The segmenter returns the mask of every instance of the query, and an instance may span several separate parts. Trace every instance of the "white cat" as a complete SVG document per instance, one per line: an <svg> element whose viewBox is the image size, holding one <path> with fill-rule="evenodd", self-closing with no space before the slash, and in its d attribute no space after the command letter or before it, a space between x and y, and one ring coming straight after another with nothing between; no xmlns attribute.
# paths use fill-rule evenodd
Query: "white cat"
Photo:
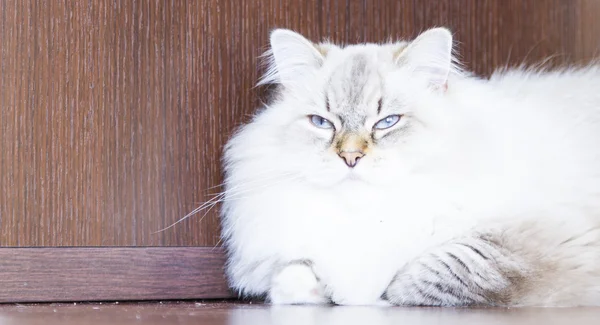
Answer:
<svg viewBox="0 0 600 325"><path fill-rule="evenodd" d="M598 66L549 72L518 69L495 73L489 80L472 77L458 70L452 55L452 35L447 29L439 28L424 32L412 42L339 46L327 43L313 44L295 32L279 29L271 33L270 68L260 83L278 83L278 96L233 136L226 146L224 161L226 184L222 214L223 237L228 251L227 273L232 287L243 297L264 297L273 304L326 304L362 305L383 304L456 306L465 305L550 306L600 305L600 70Z"/></svg>

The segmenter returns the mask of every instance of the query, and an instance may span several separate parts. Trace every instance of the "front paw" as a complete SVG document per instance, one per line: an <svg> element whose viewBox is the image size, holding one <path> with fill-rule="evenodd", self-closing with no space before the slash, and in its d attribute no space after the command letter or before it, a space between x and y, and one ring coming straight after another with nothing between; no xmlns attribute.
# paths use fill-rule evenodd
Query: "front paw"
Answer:
<svg viewBox="0 0 600 325"><path fill-rule="evenodd" d="M326 304L330 302L325 295L325 289L318 279L309 265L305 263L300 262L285 266L282 270L273 277L269 294L269 301L274 304Z"/></svg>
<svg viewBox="0 0 600 325"><path fill-rule="evenodd" d="M384 295L391 303L398 305L427 306L451 306L494 305L501 304L506 298L505 292L510 283L502 267L502 257L498 249L492 245L477 238L444 245L414 260L398 273L386 291Z"/></svg>

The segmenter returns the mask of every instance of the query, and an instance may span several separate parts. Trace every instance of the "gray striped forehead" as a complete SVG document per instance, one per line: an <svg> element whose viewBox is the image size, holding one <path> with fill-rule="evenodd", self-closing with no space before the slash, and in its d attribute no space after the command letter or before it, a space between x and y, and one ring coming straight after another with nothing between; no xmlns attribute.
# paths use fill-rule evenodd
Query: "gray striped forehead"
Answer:
<svg viewBox="0 0 600 325"><path fill-rule="evenodd" d="M374 62L370 62L366 56L358 54L351 57L337 67L332 74L328 86L327 93L331 112L337 114L346 128L355 129L363 125L366 118L369 115L375 114L377 109L377 103L382 92L380 78L376 66Z"/></svg>

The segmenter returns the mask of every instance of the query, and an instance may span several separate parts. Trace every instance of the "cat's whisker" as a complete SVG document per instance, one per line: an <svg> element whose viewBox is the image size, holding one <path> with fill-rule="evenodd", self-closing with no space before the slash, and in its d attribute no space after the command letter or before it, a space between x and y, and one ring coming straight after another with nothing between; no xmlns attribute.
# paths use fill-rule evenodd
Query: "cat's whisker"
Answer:
<svg viewBox="0 0 600 325"><path fill-rule="evenodd" d="M167 227L154 232L150 234L160 233L171 228L203 210L208 209L199 221L203 219L213 207L220 203L230 199L237 199L239 195L267 187L275 185L282 182L293 181L293 180L301 178L301 176L293 176L295 177L281 179L281 175L275 175L267 179L268 180L275 178L279 179L279 181L274 183L256 187L248 188L244 189L243 187L249 183L246 183L239 185L233 188L222 192L217 194L212 198L199 206L186 215ZM257 179L252 182L265 181L265 179Z"/></svg>
<svg viewBox="0 0 600 325"><path fill-rule="evenodd" d="M239 182L243 182L243 183L231 189L228 191L238 188L238 187L247 185L250 183L258 182L268 180L274 178L278 178L288 176L294 174L294 172L287 172L285 173L275 174L270 177L264 179L262 178L258 178L254 177L250 178L250 180L246 182L245 183L243 179L238 180ZM220 184L210 188L221 187L226 186L226 182L224 182ZM274 172L272 171L265 171L258 174L259 175L267 174L271 174ZM207 195L211 196L215 196L223 193L225 192L218 192L220 193L210 194Z"/></svg>
<svg viewBox="0 0 600 325"><path fill-rule="evenodd" d="M272 174L280 171L278 170L264 170L257 174L254 174L251 180L256 180L257 175L258 176ZM226 182L222 182L222 183L206 188L206 190L210 190L216 188L222 187L226 185ZM274 175L281 176L287 176L285 175L296 173L294 172L286 172L277 174Z"/></svg>
<svg viewBox="0 0 600 325"><path fill-rule="evenodd" d="M218 200L220 197L225 196L225 193L220 193L220 194L216 196L208 201L204 203L199 207L196 208L186 215L167 227L151 233L152 235L155 234L162 232L169 229L183 221L194 215L203 209L210 204L215 200Z"/></svg>
<svg viewBox="0 0 600 325"><path fill-rule="evenodd" d="M273 186L281 183L293 181L302 178L301 174L296 176L283 179L279 178L276 182L264 184L261 186L259 186L247 189L243 189L236 191L232 191L236 189L228 190L224 192L227 197L227 199L235 198L240 194L249 192Z"/></svg>
<svg viewBox="0 0 600 325"><path fill-rule="evenodd" d="M301 177L295 177L288 179L284 179L278 182L272 184L268 184L264 186L253 188L232 193L223 192L216 201L213 201L208 204L196 209L191 213L187 215L170 226L164 229L165 231L180 222L205 209L207 209L198 222L201 222L208 213L217 205L222 202L234 199L242 199L245 197L240 197L240 195L246 193L255 191L266 187L273 186L279 183L292 181Z"/></svg>

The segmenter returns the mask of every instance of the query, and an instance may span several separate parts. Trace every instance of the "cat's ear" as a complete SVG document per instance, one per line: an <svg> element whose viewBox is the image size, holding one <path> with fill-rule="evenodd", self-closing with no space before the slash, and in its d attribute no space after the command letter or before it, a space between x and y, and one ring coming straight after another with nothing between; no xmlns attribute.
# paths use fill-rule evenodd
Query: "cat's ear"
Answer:
<svg viewBox="0 0 600 325"><path fill-rule="evenodd" d="M456 70L452 53L453 40L451 32L445 28L434 28L424 32L420 35L398 54L396 61L397 64L407 66L411 69L414 76L427 82L431 88L445 90L447 86L448 75Z"/></svg>
<svg viewBox="0 0 600 325"><path fill-rule="evenodd" d="M266 54L269 60L269 66L267 71L259 82L259 85L272 83L289 84L297 80L321 67L324 61L328 48L327 46L317 46L299 34L287 29L276 29L270 35L270 41L271 49Z"/></svg>

